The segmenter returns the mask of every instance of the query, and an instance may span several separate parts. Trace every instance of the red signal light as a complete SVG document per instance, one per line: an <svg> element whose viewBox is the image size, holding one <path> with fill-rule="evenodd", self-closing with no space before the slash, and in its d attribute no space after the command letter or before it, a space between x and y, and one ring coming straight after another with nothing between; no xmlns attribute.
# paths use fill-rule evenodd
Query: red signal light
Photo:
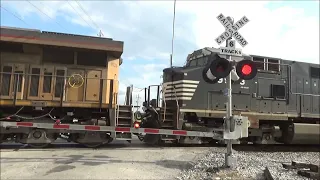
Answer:
<svg viewBox="0 0 320 180"><path fill-rule="evenodd" d="M257 69L253 61L249 60L243 60L239 62L238 62L236 66L236 72L240 79L246 80L250 80L254 78L257 74Z"/></svg>
<svg viewBox="0 0 320 180"><path fill-rule="evenodd" d="M241 74L248 75L252 72L252 69L250 65L245 64L242 68L241 72L243 73Z"/></svg>

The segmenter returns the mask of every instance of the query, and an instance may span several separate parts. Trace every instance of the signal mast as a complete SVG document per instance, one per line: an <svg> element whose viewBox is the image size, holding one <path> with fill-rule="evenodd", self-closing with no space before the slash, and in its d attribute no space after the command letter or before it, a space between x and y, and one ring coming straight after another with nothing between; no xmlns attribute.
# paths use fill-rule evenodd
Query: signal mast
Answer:
<svg viewBox="0 0 320 180"><path fill-rule="evenodd" d="M203 70L202 74L203 78L207 83L214 84L218 82L222 78L227 78L227 86L226 91L227 101L226 116L224 119L224 137L227 141L227 152L225 155L225 165L228 167L232 167L236 166L236 157L232 156L232 139L238 139L244 136L240 133L241 129L236 129L235 122L247 123L249 117L237 116L232 116L232 81L245 80L250 80L254 78L257 74L257 68L253 61L248 59L241 58L242 60L238 61L232 60L232 57L237 56L242 57L242 50L235 48L235 41L231 39L233 36L242 47L246 46L248 43L240 34L238 30L246 24L249 20L244 16L239 21L235 23L231 17L226 17L222 14L216 17L225 28L225 32L224 32L215 40L219 45L226 40L226 47L220 47L220 54L214 54L209 57L211 61ZM226 55L226 58L222 57Z"/></svg>

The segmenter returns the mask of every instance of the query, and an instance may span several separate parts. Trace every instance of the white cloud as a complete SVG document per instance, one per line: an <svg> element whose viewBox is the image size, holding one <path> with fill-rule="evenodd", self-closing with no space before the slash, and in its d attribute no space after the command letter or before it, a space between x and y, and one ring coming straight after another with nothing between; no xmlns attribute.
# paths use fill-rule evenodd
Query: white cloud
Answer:
<svg viewBox="0 0 320 180"><path fill-rule="evenodd" d="M319 63L319 12L314 16L306 16L308 10L286 6L274 9L267 8L266 5L270 2L263 1L177 1L176 6L176 17L174 49L174 55L173 60L175 66L183 65L187 55L197 49L205 47L218 47L213 40L225 30L215 17L221 12L226 16L232 16L236 21L245 15L249 18L250 22L239 31L249 43L243 50L246 53L314 63ZM130 77L122 78L127 85L131 83L138 87L144 87L150 84L155 84L160 82L163 68L168 66L171 52L172 25L173 11L173 1L79 1L91 17L102 29L106 36L110 36L114 39L124 41L124 63L133 64L140 59L147 60L143 66L132 66L137 73L136 77ZM75 2L70 2L75 9L82 15L82 18L73 10L67 2L62 1L52 2L42 1L41 3L32 1L40 8L47 7L45 12L49 14L53 17L64 15L68 21L87 27L88 25L82 20L84 19L92 24L91 26L95 28L90 19L86 16ZM15 9L19 14L25 18L32 13L36 13L40 16L44 16L39 11L25 2L11 1L2 3ZM314 2L315 6L320 4ZM121 71L125 71L122 67Z"/></svg>
<svg viewBox="0 0 320 180"><path fill-rule="evenodd" d="M307 17L304 9L288 7L285 6L277 9L271 10L265 7L268 3L267 1L229 1L225 2L217 1L177 1L176 6L176 25L174 58L175 62L181 65L188 53L197 48L201 48L206 46L217 47L214 41L215 38L225 30L215 17L220 13L232 16L236 20L245 15L249 18L250 22L239 31L250 44L243 50L248 53L307 61L317 63L319 58L319 40L319 20L318 16L312 17ZM171 50L171 45L173 6L173 1L119 1L89 2L81 1L82 7L84 7L93 20L109 35L116 39L125 41L125 48L124 57L131 59L143 59L148 60L159 59L169 61ZM49 1L37 2L33 1L32 3L52 17L64 14L71 18L70 21L84 26L89 26L83 20L91 22L89 18L84 14L77 3L71 1L69 2L77 11L83 15L81 19L67 2L47 2ZM43 14L26 2L22 2L14 1L10 2L6 1L6 5L10 4L24 17L33 12L43 17ZM313 38L305 38L307 34L312 34ZM305 52L315 52L305 54Z"/></svg>

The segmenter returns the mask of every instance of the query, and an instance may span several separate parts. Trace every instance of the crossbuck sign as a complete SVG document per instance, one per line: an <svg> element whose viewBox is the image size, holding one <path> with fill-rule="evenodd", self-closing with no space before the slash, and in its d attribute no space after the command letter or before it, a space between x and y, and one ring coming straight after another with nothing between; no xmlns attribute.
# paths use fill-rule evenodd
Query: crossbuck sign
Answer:
<svg viewBox="0 0 320 180"><path fill-rule="evenodd" d="M216 17L225 28L225 32L224 32L218 37L215 40L218 44L219 45L229 38L234 37L237 42L243 47L245 47L248 43L240 33L238 32L240 28L241 28L250 21L249 20L246 16L244 16L238 21L234 24L232 24L232 22L221 13L221 14Z"/></svg>

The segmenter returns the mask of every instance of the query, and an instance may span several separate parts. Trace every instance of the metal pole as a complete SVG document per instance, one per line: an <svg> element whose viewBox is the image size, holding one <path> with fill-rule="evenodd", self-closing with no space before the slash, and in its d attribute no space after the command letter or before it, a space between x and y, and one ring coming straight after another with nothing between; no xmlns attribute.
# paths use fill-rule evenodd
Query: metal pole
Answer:
<svg viewBox="0 0 320 180"><path fill-rule="evenodd" d="M232 115L232 90L231 79L231 75L230 73L227 77L227 91L228 89L227 98L227 106L226 117L227 127L227 131L230 132L230 130L231 124L230 119ZM232 140L227 140L227 156L231 156L232 154ZM232 60L231 56L229 56L228 59L231 63Z"/></svg>
<svg viewBox="0 0 320 180"><path fill-rule="evenodd" d="M225 133L230 133L231 124L232 110L232 91L231 76L231 72L230 72L226 79L227 83L227 94L226 119L225 121L226 125L226 129L224 130L228 131ZM235 166L236 162L236 158L234 157L232 157L232 140L230 139L227 140L227 152L225 155L225 164L227 167L231 167ZM228 47L229 41L233 40L232 39L232 37L231 37L226 40L226 47ZM227 18L233 25L234 21L233 18L229 16ZM232 62L232 58L231 56L227 56L227 60L228 59L231 64Z"/></svg>
<svg viewBox="0 0 320 180"><path fill-rule="evenodd" d="M173 56L174 41L175 29L175 21L176 7L176 0L174 0L174 7L173 7L174 9L173 14L174 12L173 16L173 20L172 33L173 33L172 36L172 48L171 46L172 50L171 48L170 63L170 68L172 68L172 64L173 58L172 60Z"/></svg>

